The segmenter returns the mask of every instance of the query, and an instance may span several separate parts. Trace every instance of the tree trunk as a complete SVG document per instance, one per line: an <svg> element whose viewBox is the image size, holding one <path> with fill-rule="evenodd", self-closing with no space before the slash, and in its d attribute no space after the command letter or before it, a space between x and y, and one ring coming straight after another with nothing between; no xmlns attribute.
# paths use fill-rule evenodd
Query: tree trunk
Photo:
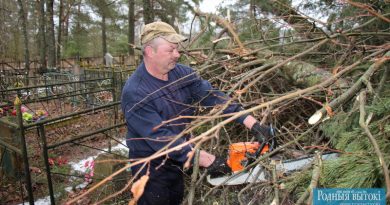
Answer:
<svg viewBox="0 0 390 205"><path fill-rule="evenodd" d="M63 37L64 42L62 43L65 45L67 43L69 34L69 16L65 16L64 22Z"/></svg>
<svg viewBox="0 0 390 205"><path fill-rule="evenodd" d="M176 2L176 5L174 2L158 0L157 1L160 5L163 8L161 9L154 9L154 11L156 14L162 21L167 23L171 25L177 31L179 31L179 29L175 24L175 23L177 16L177 8L180 7L180 2ZM170 14L170 18L168 15L166 14Z"/></svg>
<svg viewBox="0 0 390 205"><path fill-rule="evenodd" d="M162 8L164 9L155 9L154 11L156 14L161 20L162 21L169 24L177 31L179 30L177 26L175 26L175 16L174 12L168 9ZM173 16L170 18L165 14L169 13Z"/></svg>
<svg viewBox="0 0 390 205"><path fill-rule="evenodd" d="M25 63L26 75L28 75L29 71L30 62L29 61L29 54L28 41L27 24L27 16L25 13L23 4L22 0L18 0L18 3L20 8L19 13L20 11L20 15L22 26L24 41L24 55Z"/></svg>
<svg viewBox="0 0 390 205"><path fill-rule="evenodd" d="M54 15L53 9L54 5L54 0L47 0L46 5L48 15L47 18L48 25L47 26L47 35L48 55L48 67L50 68L54 68L56 65L55 42L54 23L53 17Z"/></svg>
<svg viewBox="0 0 390 205"><path fill-rule="evenodd" d="M102 42L103 56L102 54L103 58L103 63L105 66L106 62L104 56L107 52L107 44L106 27L106 17L104 13L102 16L102 21L101 25L102 29Z"/></svg>
<svg viewBox="0 0 390 205"><path fill-rule="evenodd" d="M256 15L255 11L256 11L255 1L254 0L250 0L249 10L249 14L252 20L255 20Z"/></svg>
<svg viewBox="0 0 390 205"><path fill-rule="evenodd" d="M39 0L39 23L39 46L40 64L39 73L42 73L43 71L46 67L46 47L45 28L45 14L44 7L45 1L43 0Z"/></svg>
<svg viewBox="0 0 390 205"><path fill-rule="evenodd" d="M81 3L79 3L77 7L77 16L76 27L75 31L74 36L76 40L76 44L77 43L79 42L79 38L81 34L81 25L80 21L81 15ZM80 62L80 46L77 46L77 55L76 57L78 62Z"/></svg>
<svg viewBox="0 0 390 205"><path fill-rule="evenodd" d="M152 23L154 20L154 13L153 9L154 11L152 0L143 0L143 12L144 22L145 24Z"/></svg>
<svg viewBox="0 0 390 205"><path fill-rule="evenodd" d="M64 14L63 16L64 10L63 0L60 0L59 5L59 12L58 25L57 40L56 61L59 65L60 66L61 61L60 57L61 59L62 36L63 24L63 20Z"/></svg>
<svg viewBox="0 0 390 205"><path fill-rule="evenodd" d="M288 80L293 84L299 87L304 88L310 87L319 84L327 79L331 78L333 75L332 73L326 70L317 67L310 63L295 59L292 59L280 67L279 74ZM273 55L273 51L265 49L257 53L258 58L262 58L266 59L265 64L276 64L284 62L289 59L283 57L275 56L267 59L266 55ZM336 84L342 88L345 88L349 86L349 83L343 79L339 79Z"/></svg>
<svg viewBox="0 0 390 205"><path fill-rule="evenodd" d="M128 15L128 22L129 26L128 34L129 52L129 54L130 56L134 56L134 49L132 45L134 45L134 29L135 25L134 24L135 20L134 11L134 0L129 0L128 3L129 8Z"/></svg>
<svg viewBox="0 0 390 205"><path fill-rule="evenodd" d="M67 4L65 8L67 9L62 13L64 13L63 24L63 32L62 30L63 36L63 43L61 44L66 45L67 41L68 41L69 31L69 20L72 10L73 5L74 7L74 2L66 2Z"/></svg>

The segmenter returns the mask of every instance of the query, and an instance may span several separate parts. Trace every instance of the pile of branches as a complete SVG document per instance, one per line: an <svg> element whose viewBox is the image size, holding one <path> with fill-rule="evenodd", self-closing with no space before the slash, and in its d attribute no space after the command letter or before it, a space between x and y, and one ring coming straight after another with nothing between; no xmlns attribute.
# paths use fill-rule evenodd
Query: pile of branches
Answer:
<svg viewBox="0 0 390 205"><path fill-rule="evenodd" d="M289 44L280 44L268 45L262 40L241 43L233 25L227 21L215 15L198 12L198 16L212 19L223 28L208 49L189 49L185 51L189 59L193 61L200 75L212 82L215 87L231 96L234 101L239 101L247 110L241 113L252 113L265 124L272 124L278 129L277 140L280 146L272 153L283 159L289 159L321 152L339 152L340 158L323 163L320 158L310 167L291 176L286 176L281 173L267 183L254 183L236 186L228 186L212 187L204 183L205 173L201 171L199 176L192 175L187 187L190 187L187 198L189 204L200 203L212 204L217 202L223 204L292 204L311 203L311 189L318 187L358 188L377 187L390 188L390 182L388 169L390 149L389 121L390 109L388 100L390 96L388 83L389 79L388 62L390 58L390 46L389 42L379 45L352 45L352 42L344 42L345 38L356 35L355 31L364 30L365 26L378 20L373 18L360 26L345 31L308 40L294 41ZM222 116L219 109L210 111L200 119L194 121L188 130L198 133L198 146L217 155L227 155L226 150L230 143L248 141L254 138L246 130L234 125L228 124L240 115L236 114L227 119ZM332 58L333 63L311 61L310 56L321 55L325 47L337 46L345 44L339 48L345 50L338 55L328 53L320 58ZM260 164L271 169L269 156L250 165ZM352 53L350 49L355 46L366 49L364 54L358 52ZM291 54L278 52L282 45L287 52L290 45L295 51ZM227 40L235 42L227 45L222 42ZM301 48L296 51L296 44L300 44ZM204 122L210 120L210 125ZM370 110L367 117L366 110ZM218 46L221 41L222 46Z"/></svg>
<svg viewBox="0 0 390 205"><path fill-rule="evenodd" d="M274 151L261 157L247 168L260 164L273 169L269 166L270 156L277 155L283 159L289 159L318 152L337 152L341 154L337 161L323 162L319 156L313 166L290 177L278 172L267 182L246 184L235 186L221 186L213 187L206 182L205 177L207 172L194 166L193 174L187 177L187 193L185 204L298 204L310 202L312 189L316 187L385 187L388 191L386 197L390 197L390 182L388 169L390 144L389 125L390 107L389 77L390 44L387 39L368 46L364 40L371 32L361 32L368 26L378 21L388 21L387 15L375 15L364 23L352 28L332 33L321 32L312 34L310 38L294 40L288 43L280 43L280 39L254 39L241 42L239 30L233 23L218 16L197 11L195 16L205 22L213 22L221 28L219 33L211 39L209 47L193 48L210 25L206 23L203 28L183 49L184 60L193 65L201 77L209 80L215 88L221 90L232 98L228 103L240 102L246 110L230 114L221 114L226 105L218 106L212 109L203 109L177 138L192 133L192 139L186 143L173 148L167 147L151 156L132 163L133 165L147 162L189 144L194 144L196 149L204 149L216 155L226 155L228 145L235 142L251 141L253 137L243 126L231 123L241 115L251 113L263 123L273 125L277 130L277 140L279 145ZM82 197L109 181L109 177L83 193ZM132 180L119 192L128 191L133 182ZM381 38L389 38L388 33L376 33ZM126 165L114 175L132 166ZM143 178L140 187L148 180ZM78 197L70 202L77 202Z"/></svg>

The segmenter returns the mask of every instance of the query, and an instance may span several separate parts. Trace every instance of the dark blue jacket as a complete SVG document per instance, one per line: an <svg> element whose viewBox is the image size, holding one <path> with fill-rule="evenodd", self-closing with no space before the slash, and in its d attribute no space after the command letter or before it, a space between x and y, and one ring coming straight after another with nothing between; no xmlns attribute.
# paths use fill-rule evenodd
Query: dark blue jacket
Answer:
<svg viewBox="0 0 390 205"><path fill-rule="evenodd" d="M133 158L140 158L150 156L168 144L174 138L185 129L186 125L192 121L189 119L181 119L165 124L157 129L153 129L160 125L164 121L173 119L179 116L193 116L195 109L194 104L198 102L203 106L213 106L219 104L224 104L229 99L222 92L214 90L209 82L201 78L189 67L179 64L172 70L168 74L168 81L164 81L156 78L149 74L146 69L143 62L128 79L122 91L121 105L127 124L128 131L127 138L127 144L129 148L129 155ZM191 148L189 145L180 150L169 153L169 158L180 164L184 163L187 159L187 155ZM240 105L236 104L231 104L223 113L229 113L236 112L242 109ZM171 147L178 145L186 141L189 136L185 136L175 141ZM238 123L242 123L246 115L237 119Z"/></svg>

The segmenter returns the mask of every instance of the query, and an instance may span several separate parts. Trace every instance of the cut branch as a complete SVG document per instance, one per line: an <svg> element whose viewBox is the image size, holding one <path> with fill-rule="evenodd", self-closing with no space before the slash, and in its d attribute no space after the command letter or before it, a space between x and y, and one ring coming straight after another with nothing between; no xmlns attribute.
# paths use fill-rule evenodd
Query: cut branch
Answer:
<svg viewBox="0 0 390 205"><path fill-rule="evenodd" d="M390 177L389 173L388 166L385 161L382 153L376 140L372 134L371 133L368 127L368 123L365 122L365 109L366 97L366 93L367 92L363 91L359 93L359 100L360 104L359 108L360 112L359 124L367 135L370 141L374 148L376 154L379 160L381 167L382 167L385 180L386 188L387 192L386 195L386 199L389 200L390 196Z"/></svg>
<svg viewBox="0 0 390 205"><path fill-rule="evenodd" d="M241 52L245 51L245 47L241 41L238 35L233 28L233 26L227 21L223 19L216 15L212 14L204 13L198 10L196 11L195 11L197 15L202 16L210 17L213 20L220 26L227 29L229 34L233 37L234 40L238 45L241 50Z"/></svg>
<svg viewBox="0 0 390 205"><path fill-rule="evenodd" d="M360 89L363 86L364 82L368 82L371 76L386 62L390 60L390 52L387 52L383 57L376 60L374 64L371 65L368 69L359 79L355 84L341 95L332 101L326 106L328 106L333 110L337 109L336 108L344 103L356 94ZM327 111L325 107L323 107L315 113L312 117L318 119L314 121L311 117L309 120L310 123L315 123L323 117ZM390 45L387 49L388 50L390 49Z"/></svg>
<svg viewBox="0 0 390 205"><path fill-rule="evenodd" d="M388 23L390 23L390 19L389 19L375 11L374 9L366 4L357 2L354 2L350 0L347 0L347 2L353 6L355 6L355 7L363 9L367 11L371 14L379 18Z"/></svg>
<svg viewBox="0 0 390 205"><path fill-rule="evenodd" d="M312 190L318 186L318 182L320 178L321 175L322 163L321 155L318 151L315 156L315 164L312 173L312 178L309 186L304 193L298 200L296 203L296 204L301 205L299 204L304 204L306 200L310 203L313 195Z"/></svg>

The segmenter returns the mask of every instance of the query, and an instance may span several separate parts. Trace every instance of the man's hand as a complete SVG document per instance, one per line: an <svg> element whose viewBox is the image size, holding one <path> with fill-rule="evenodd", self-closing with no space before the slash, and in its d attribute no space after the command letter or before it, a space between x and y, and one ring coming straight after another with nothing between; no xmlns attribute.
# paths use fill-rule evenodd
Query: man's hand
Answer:
<svg viewBox="0 0 390 205"><path fill-rule="evenodd" d="M214 155L207 152L203 150L198 150L199 152L199 166L204 168L208 167L212 164L215 159L215 157ZM192 151L188 152L187 156L188 158L184 165L185 170L186 169L189 169L191 165L191 162L195 154L196 150L194 148Z"/></svg>
<svg viewBox="0 0 390 205"><path fill-rule="evenodd" d="M225 175L231 173L231 169L230 168L227 164L227 159L219 156L216 156L205 151L201 150L200 149L199 158L199 166L206 168L211 177L216 177Z"/></svg>
<svg viewBox="0 0 390 205"><path fill-rule="evenodd" d="M226 158L218 156L217 156L212 164L208 167L207 166L207 171L210 175L213 178L226 175L231 173L232 172L231 168L227 165L227 161Z"/></svg>
<svg viewBox="0 0 390 205"><path fill-rule="evenodd" d="M200 150L199 155L199 166L202 167L206 167L206 168L210 166L214 162L216 157L214 155L207 152L203 150Z"/></svg>
<svg viewBox="0 0 390 205"><path fill-rule="evenodd" d="M252 126L251 131L257 138L260 142L268 142L274 135L272 128L264 125L262 125L258 122L257 122Z"/></svg>

